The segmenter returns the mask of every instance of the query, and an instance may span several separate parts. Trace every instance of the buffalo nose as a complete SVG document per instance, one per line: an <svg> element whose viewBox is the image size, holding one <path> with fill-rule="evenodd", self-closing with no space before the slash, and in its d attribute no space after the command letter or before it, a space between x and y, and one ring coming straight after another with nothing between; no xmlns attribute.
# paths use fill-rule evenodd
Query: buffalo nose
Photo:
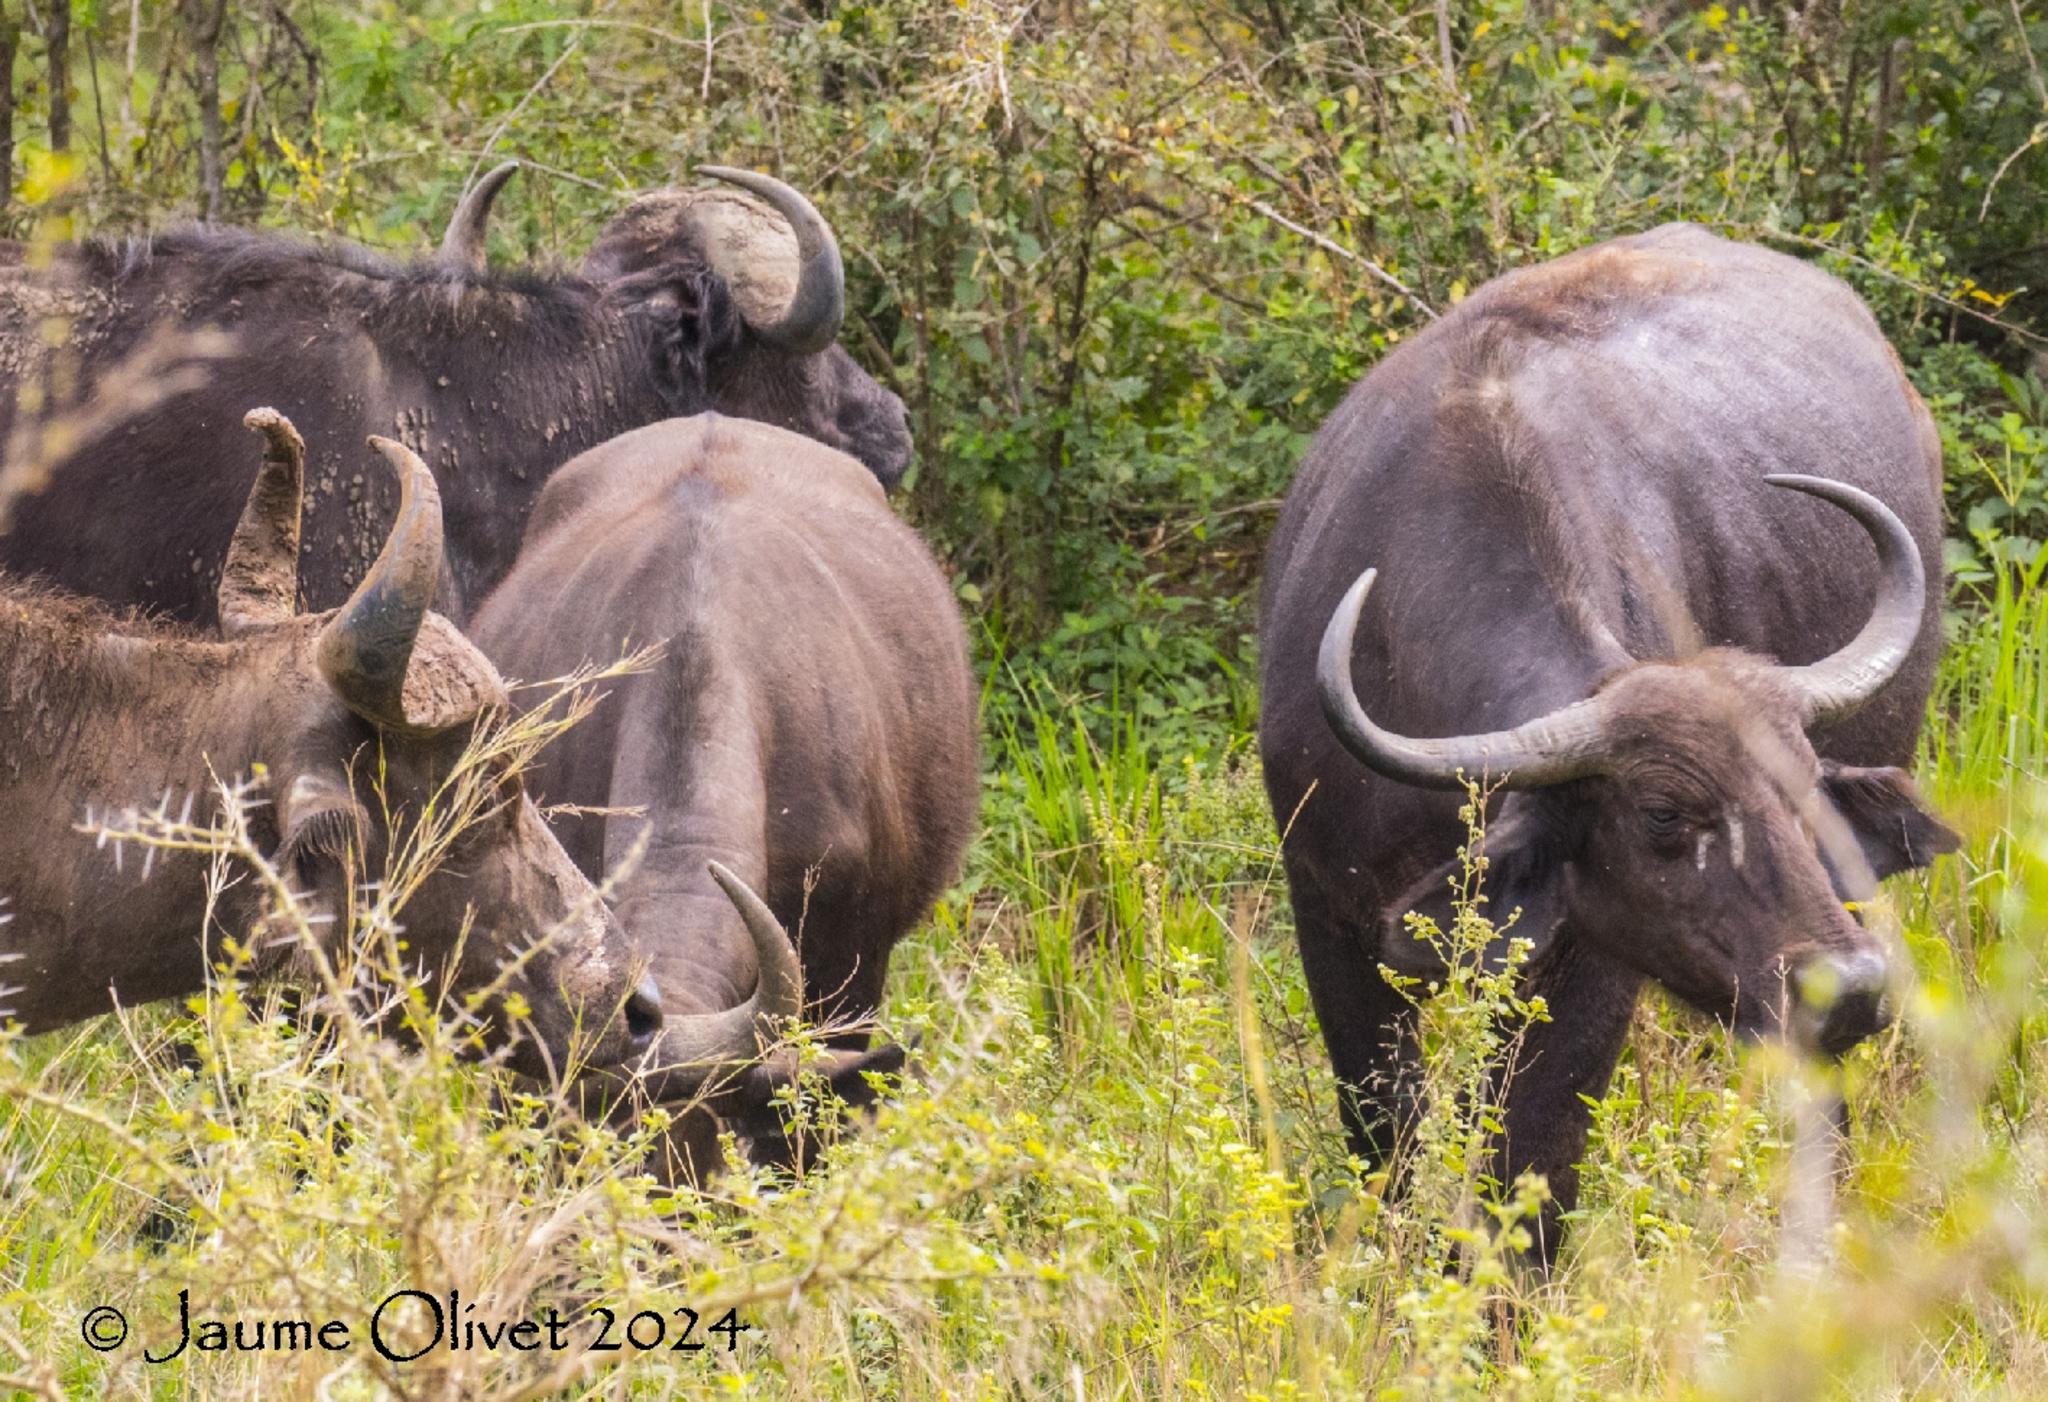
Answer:
<svg viewBox="0 0 2048 1402"><path fill-rule="evenodd" d="M1821 1052L1837 1057L1891 1024L1891 1014L1884 997L1887 970L1884 958L1874 950L1854 950L1824 953L1803 966L1798 974L1796 991L1802 1004L1818 1022L1815 1038Z"/></svg>
<svg viewBox="0 0 2048 1402"><path fill-rule="evenodd" d="M664 1018L658 986L651 975L644 978L625 1001L624 1015L629 1044L629 1055L635 1057L642 1055L652 1047L662 1031Z"/></svg>

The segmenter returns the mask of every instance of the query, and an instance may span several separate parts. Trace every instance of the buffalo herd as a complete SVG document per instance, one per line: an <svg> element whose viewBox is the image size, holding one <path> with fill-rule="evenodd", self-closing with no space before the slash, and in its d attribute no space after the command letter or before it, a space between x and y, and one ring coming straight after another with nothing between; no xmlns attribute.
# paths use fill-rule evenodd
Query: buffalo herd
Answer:
<svg viewBox="0 0 2048 1402"><path fill-rule="evenodd" d="M423 977L496 997L485 1017L515 1066L679 1108L669 1140L682 1173L709 1167L723 1123L767 1163L798 1154L774 1107L800 1070L777 1036L798 1015L822 1025L808 1065L854 1101L905 1056L868 1038L893 947L956 876L977 812L976 685L953 592L932 554L886 502L912 452L902 403L838 347L844 274L834 233L805 196L766 175L707 167L718 188L665 189L630 202L574 269L493 268L484 225L508 165L464 197L436 254L410 261L217 226L0 256L0 427L6 438L0 784L16 814L0 847L12 1016L32 1031L202 987L232 941L259 975L303 972L304 942L276 932L278 886L329 931L487 728L521 709L502 677L557 678L651 643L659 650L525 770L492 776L493 800L402 910ZM1806 262L1674 224L1502 275L1385 357L1322 426L1281 513L1261 596L1261 751L1307 977L1358 1154L1393 1163L1419 1106L1414 1010L1459 959L1509 969L1549 1007L1500 1074L1499 1173L1544 1172L1553 1191L1537 1254L1553 1253L1589 1122L1647 980L1742 1032L1837 1056L1887 1024L1888 949L1855 913L1875 882L1956 846L1905 776L1939 650L1940 445L1934 426L1869 312L1847 287ZM105 846L110 819L197 797L201 825L234 803L265 874L211 900L200 854ZM1438 938L1480 870L1494 936L1459 950ZM266 445L253 484L237 424Z"/></svg>

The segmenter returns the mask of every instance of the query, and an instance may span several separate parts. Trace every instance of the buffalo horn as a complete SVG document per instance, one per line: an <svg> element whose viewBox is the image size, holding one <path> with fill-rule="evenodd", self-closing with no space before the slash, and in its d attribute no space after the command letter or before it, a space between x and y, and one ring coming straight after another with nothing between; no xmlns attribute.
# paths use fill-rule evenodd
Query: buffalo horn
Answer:
<svg viewBox="0 0 2048 1402"><path fill-rule="evenodd" d="M408 719L404 702L405 681L415 644L438 583L442 560L442 519L439 495L433 477L417 455L400 443L373 435L368 443L387 459L401 480L401 498L396 518L380 554L347 602L322 629L317 646L318 666L331 687L352 711L376 724L404 729L423 728Z"/></svg>
<svg viewBox="0 0 2048 1402"><path fill-rule="evenodd" d="M1377 726L1365 712L1352 683L1351 668L1357 623L1377 570L1366 569L1339 603L1324 633L1317 665L1318 692L1326 718L1348 750L1363 763L1385 776L1423 787L1460 789L1467 781L1492 780L1507 788L1535 788L1596 772L1603 756L1603 700L1595 696L1509 730L1485 734L1423 739L1398 736Z"/></svg>
<svg viewBox="0 0 2048 1402"><path fill-rule="evenodd" d="M494 202L503 187L520 168L520 161L504 162L486 174L465 193L450 220L439 249L439 260L449 268L482 273L487 267L486 225Z"/></svg>
<svg viewBox="0 0 2048 1402"><path fill-rule="evenodd" d="M1834 654L1810 664L1779 669L1800 691L1807 725L1840 719L1864 704L1896 674L1920 634L1925 600L1925 584L1921 556L1907 528L1891 510L1870 493L1835 480L1804 475L1767 475L1765 482L1826 500L1853 516L1870 537L1877 551L1879 576L1873 611L1858 635Z"/></svg>
<svg viewBox="0 0 2048 1402"><path fill-rule="evenodd" d="M758 1013L772 1023L792 1021L801 1014L803 1003L802 975L792 940L764 901L746 882L719 862L708 863L710 874L734 905L752 939L757 963L757 988L753 997Z"/></svg>
<svg viewBox="0 0 2048 1402"><path fill-rule="evenodd" d="M834 344L844 312L844 271L838 247L830 227L808 199L787 184L763 174L719 166L703 166L699 173L749 191L770 205L788 223L797 241L800 264L797 284L786 309L771 325L750 325L750 329L765 342L793 355L819 353Z"/></svg>
<svg viewBox="0 0 2048 1402"><path fill-rule="evenodd" d="M227 638L279 624L294 614L300 540L304 444L291 422L274 408L251 409L243 424L265 438L264 457L225 556L217 598L221 632Z"/></svg>
<svg viewBox="0 0 2048 1402"><path fill-rule="evenodd" d="M651 1091L660 1099L670 1101L687 1098L721 1073L758 1060L765 1040L774 1039L776 1024L796 1018L802 1011L802 978L792 942L768 906L741 878L717 861L710 861L708 870L736 909L753 943L758 982L754 993L739 1006L713 1013L667 1017L655 1057L661 1063L647 1072Z"/></svg>

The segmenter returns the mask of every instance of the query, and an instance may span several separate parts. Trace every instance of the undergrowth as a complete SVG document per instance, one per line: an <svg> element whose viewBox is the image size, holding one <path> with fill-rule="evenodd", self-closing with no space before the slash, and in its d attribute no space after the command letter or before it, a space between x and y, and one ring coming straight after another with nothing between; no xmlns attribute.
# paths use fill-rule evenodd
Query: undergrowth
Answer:
<svg viewBox="0 0 2048 1402"><path fill-rule="evenodd" d="M1405 1196L1347 1159L1290 932L1256 765L1240 743L1162 764L1128 738L1104 749L1072 711L1038 710L999 738L983 836L967 882L897 954L887 1023L920 1047L913 1076L805 1177L776 1177L738 1165L701 1193L675 1193L642 1173L646 1136L584 1122L559 1097L470 1062L463 1020L416 1016L407 1044L379 1034L359 998L311 996L289 1010L272 990L227 979L184 1009L143 1009L60 1035L0 1041L0 1379L27 1394L426 1396L656 1395L679 1389L767 1396L1593 1396L2022 1395L2048 1388L2042 1309L2048 1246L2037 1187L2048 1164L2039 931L2048 908L2048 807L2043 791L2044 601L2039 567L2005 577L1990 608L1958 623L1927 736L1923 780L1970 837L1964 853L1888 889L1916 974L1900 1025L1850 1056L1840 1073L1852 1130L1833 1214L1793 1253L1799 1116L1830 1089L1782 1051L1739 1051L1716 1030L1652 997L1596 1118L1562 1266L1547 1280L1521 1270L1512 1251L1544 1189L1487 1178L1485 1067L1517 1002L1513 979L1476 963L1424 1011L1430 1110ZM458 1320L564 1320L564 1351L440 1347L400 1364L370 1347L371 1313L401 1288L458 1301ZM181 1291L195 1320L342 1320L352 1348L165 1353L177 1343ZM380 1318L395 1353L430 1338L431 1312L413 1297ZM99 1306L120 1309L134 1332L105 1354L85 1346L80 1323ZM604 1308L646 1340L661 1323L660 1351L594 1352ZM348 976L389 987L369 920ZM1470 905L1443 939L1476 950L1494 932ZM671 1352L691 1309L701 1350Z"/></svg>

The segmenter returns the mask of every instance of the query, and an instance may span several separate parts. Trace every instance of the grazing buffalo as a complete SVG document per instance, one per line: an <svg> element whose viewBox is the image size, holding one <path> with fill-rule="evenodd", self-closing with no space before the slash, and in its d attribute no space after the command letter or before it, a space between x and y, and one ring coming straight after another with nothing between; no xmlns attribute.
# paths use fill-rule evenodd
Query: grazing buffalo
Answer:
<svg viewBox="0 0 2048 1402"><path fill-rule="evenodd" d="M709 414L631 432L564 465L542 493L513 571L477 613L473 636L508 674L546 679L645 643L664 648L652 671L624 679L595 713L551 749L535 780L549 802L581 809L556 820L567 851L593 877L623 869L614 906L676 1014L709 1015L780 987L783 1013L795 1013L798 981L814 1019L846 1024L878 1008L890 951L954 876L977 809L976 695L956 606L926 547L891 512L877 483L851 459L783 429ZM788 1066L756 1064L719 1102L766 1160L790 1151L758 1112ZM839 1036L828 1072L841 1090L859 1092L863 1067L901 1061L893 1047L863 1056L861 1035ZM662 1071L688 1062L688 1048L664 1042L650 1060L650 1091L676 1101L697 1087ZM674 1142L700 1166L711 1116L698 1110Z"/></svg>
<svg viewBox="0 0 2048 1402"><path fill-rule="evenodd" d="M1313 444L1276 528L1262 603L1262 748L1308 979L1360 1155L1386 1163L1415 1107L1409 1006L1375 966L1428 979L1444 968L1402 919L1417 910L1449 930L1466 779L1499 787L1486 817L1484 890L1491 918L1532 943L1524 981L1547 1000L1551 1020L1528 1027L1506 1096L1502 1173L1545 1172L1554 1197L1539 1249L1556 1250L1556 1215L1573 1204L1591 1097L1606 1085L1644 978L1751 1035L1785 1032L1837 1054L1885 1025L1886 949L1843 907L1882 876L1924 864L1956 841L1919 803L1902 766L1912 754L1938 651L1940 456L1935 428L1869 313L1845 285L1797 260L1675 224L1500 277L1384 360L1330 417Z"/></svg>
<svg viewBox="0 0 2048 1402"><path fill-rule="evenodd" d="M530 506L555 466L627 429L707 408L781 424L853 454L889 485L904 471L911 448L903 406L834 344L844 305L841 258L830 229L803 195L766 176L714 167L704 173L752 192L666 190L636 199L608 225L575 272L488 269L483 260L483 221L509 165L491 174L463 203L437 256L397 262L351 244L311 246L274 234L210 227L62 248L50 270L30 271L18 246L0 245L0 428L14 464L48 470L43 490L15 502L0 539L0 565L115 604L143 606L194 623L210 622L223 545L216 528L247 491L247 467L218 453L219 430L252 402L274 403L312 438L302 588L309 607L338 605L375 552L391 494L349 451L369 433L397 437L419 451L446 489L448 560L439 607L459 621L508 570ZM175 393L161 389L180 368L195 372ZM44 342L52 322L67 329L54 349Z"/></svg>
<svg viewBox="0 0 2048 1402"><path fill-rule="evenodd" d="M384 871L393 844L408 841L429 804L452 814L465 803L450 777L479 720L508 704L496 670L428 601L440 570L440 512L434 481L415 455L389 440L373 440L401 477L403 502L378 560L344 607L328 615L294 616L303 448L291 425L271 410L247 416L268 442L263 464L226 552L218 638L203 637L19 582L0 585L0 799L10 818L0 842L0 887L10 920L0 931L5 1014L35 1033L127 1005L197 992L229 939L255 949L253 973L292 973L302 946L286 927L266 923L266 884L245 873L210 897L206 855L198 850L101 848L92 826L122 830L146 813L207 826L219 799L215 781L252 775L247 830L279 878L304 895L314 929L338 937L352 884ZM413 953L457 986L519 996L531 1009L531 1034L514 1039L511 1063L530 1074L565 1074L576 1064L612 1064L643 1053L664 1030L658 995L614 919L509 774L468 784L479 818L399 908Z"/></svg>

